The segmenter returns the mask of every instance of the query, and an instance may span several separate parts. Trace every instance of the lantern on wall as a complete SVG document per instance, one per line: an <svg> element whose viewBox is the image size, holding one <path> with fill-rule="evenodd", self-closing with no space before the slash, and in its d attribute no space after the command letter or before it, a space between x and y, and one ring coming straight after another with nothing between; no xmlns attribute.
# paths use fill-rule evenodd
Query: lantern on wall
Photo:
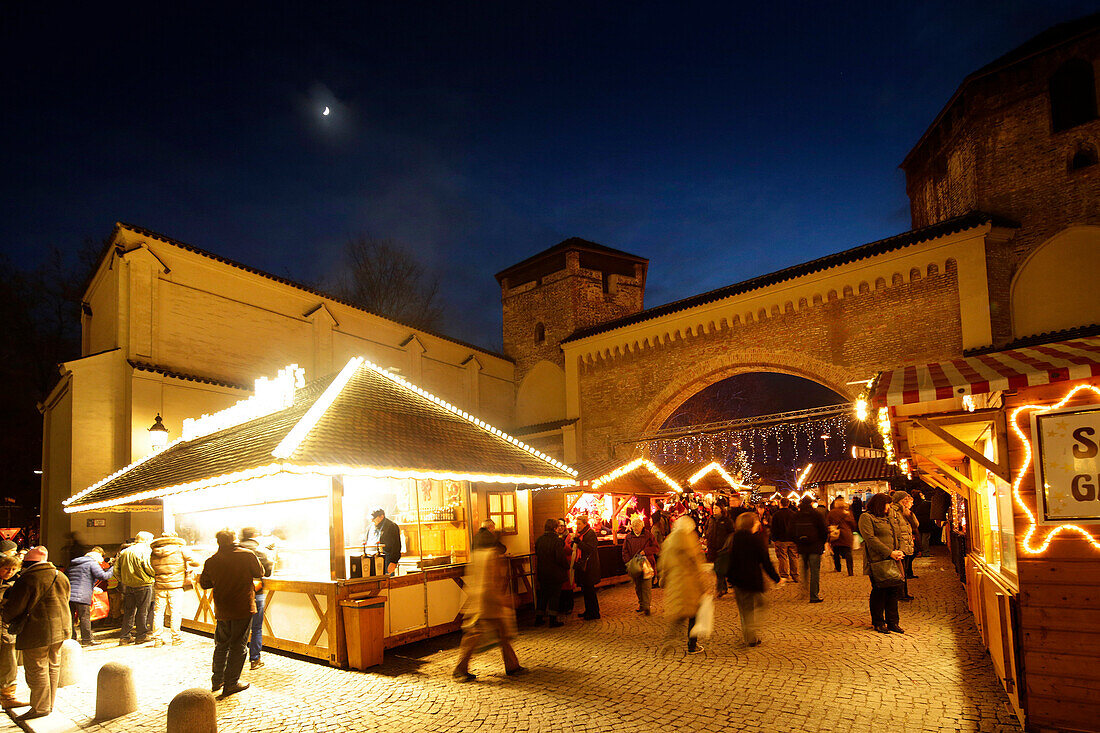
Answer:
<svg viewBox="0 0 1100 733"><path fill-rule="evenodd" d="M168 443L168 430L162 421L161 415L157 413L154 424L148 429L150 445L152 452L157 452L163 449Z"/></svg>

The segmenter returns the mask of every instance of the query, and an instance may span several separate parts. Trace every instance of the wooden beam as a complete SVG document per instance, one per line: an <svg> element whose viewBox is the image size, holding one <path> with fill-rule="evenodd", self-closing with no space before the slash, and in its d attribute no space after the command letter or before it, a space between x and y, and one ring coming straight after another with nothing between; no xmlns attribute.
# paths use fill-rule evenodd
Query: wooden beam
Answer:
<svg viewBox="0 0 1100 733"><path fill-rule="evenodd" d="M347 578L347 569L344 556L345 548L343 505L344 485L342 476L334 475L331 479L330 502L330 579L334 581Z"/></svg>
<svg viewBox="0 0 1100 733"><path fill-rule="evenodd" d="M1007 464L999 464L989 459L983 454L950 433L939 425L926 419L913 416L912 421L922 428L929 431L973 461L986 468L1007 483L1011 483L1011 474Z"/></svg>
<svg viewBox="0 0 1100 733"><path fill-rule="evenodd" d="M962 474L944 462L934 456L926 455L915 450L911 449L914 454L918 455L932 463L946 475L957 482L968 487L973 490L980 492L982 488L972 479Z"/></svg>

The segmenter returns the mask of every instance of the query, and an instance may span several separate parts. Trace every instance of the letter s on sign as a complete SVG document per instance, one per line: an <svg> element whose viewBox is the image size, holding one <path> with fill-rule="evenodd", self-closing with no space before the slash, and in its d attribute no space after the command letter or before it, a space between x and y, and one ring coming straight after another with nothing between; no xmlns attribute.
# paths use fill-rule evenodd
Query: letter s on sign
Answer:
<svg viewBox="0 0 1100 733"><path fill-rule="evenodd" d="M1093 458L1097 456L1099 450L1097 443L1093 440L1085 436L1091 436L1095 435L1095 430L1091 427L1081 427L1074 430L1072 434L1075 441L1081 444L1084 447L1073 446L1072 451L1075 458L1082 459Z"/></svg>

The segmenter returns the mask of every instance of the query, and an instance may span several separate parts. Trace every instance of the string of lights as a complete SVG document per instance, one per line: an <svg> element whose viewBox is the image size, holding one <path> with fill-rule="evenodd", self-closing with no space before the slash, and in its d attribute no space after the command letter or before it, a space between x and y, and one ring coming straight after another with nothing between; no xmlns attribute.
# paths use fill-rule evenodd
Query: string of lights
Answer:
<svg viewBox="0 0 1100 733"><path fill-rule="evenodd" d="M716 458L734 461L743 453L747 464L776 462L786 457L796 459L813 454L814 441L822 441L826 456L834 454L838 456L846 454L848 449L848 428L851 418L849 413L791 423L779 423L763 426L694 433L668 438L661 438L639 441L653 455L660 456L664 462L689 461L703 461Z"/></svg>

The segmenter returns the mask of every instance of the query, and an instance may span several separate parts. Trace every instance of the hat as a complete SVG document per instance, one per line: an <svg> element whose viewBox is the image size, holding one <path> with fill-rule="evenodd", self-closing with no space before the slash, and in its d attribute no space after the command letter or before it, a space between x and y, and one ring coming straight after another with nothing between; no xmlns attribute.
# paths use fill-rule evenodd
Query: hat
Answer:
<svg viewBox="0 0 1100 733"><path fill-rule="evenodd" d="M28 564L47 560L48 555L48 551L46 547L42 545L29 549L24 556L24 562Z"/></svg>
<svg viewBox="0 0 1100 733"><path fill-rule="evenodd" d="M907 498L911 498L909 493L903 490L898 490L891 493L891 499L893 503L898 503Z"/></svg>
<svg viewBox="0 0 1100 733"><path fill-rule="evenodd" d="M14 542L10 540L0 540L0 554L7 553L14 551L18 549L18 545Z"/></svg>

